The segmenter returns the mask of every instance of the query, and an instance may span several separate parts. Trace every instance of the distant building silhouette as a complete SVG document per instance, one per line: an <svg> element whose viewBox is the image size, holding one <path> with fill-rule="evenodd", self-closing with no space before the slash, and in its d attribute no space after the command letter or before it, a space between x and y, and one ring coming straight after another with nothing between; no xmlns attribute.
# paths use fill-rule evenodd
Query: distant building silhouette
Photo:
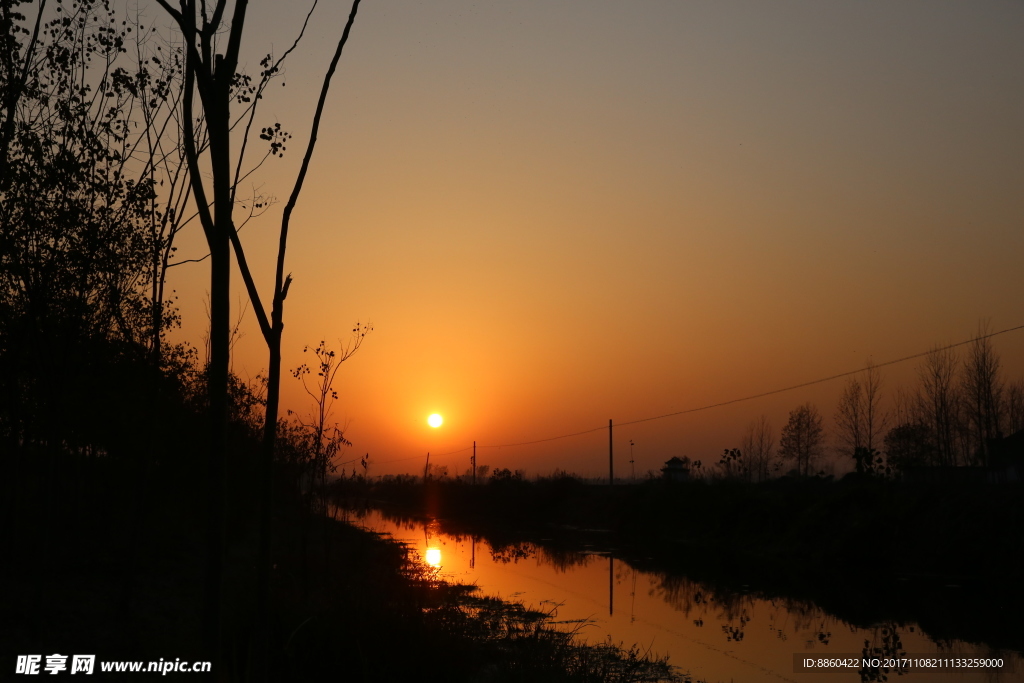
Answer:
<svg viewBox="0 0 1024 683"><path fill-rule="evenodd" d="M1024 478L1024 429L1002 438L990 439L988 443L989 457L989 477L991 481L1002 482L1021 482Z"/></svg>
<svg viewBox="0 0 1024 683"><path fill-rule="evenodd" d="M673 457L667 461L661 470L663 479L670 481L685 481L689 479L690 471L690 462L688 458Z"/></svg>

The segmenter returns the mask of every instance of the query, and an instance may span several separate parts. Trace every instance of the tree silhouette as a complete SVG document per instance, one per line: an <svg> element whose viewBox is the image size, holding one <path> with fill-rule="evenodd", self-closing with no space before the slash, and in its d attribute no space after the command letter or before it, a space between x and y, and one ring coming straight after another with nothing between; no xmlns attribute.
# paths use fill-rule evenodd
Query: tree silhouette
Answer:
<svg viewBox="0 0 1024 683"><path fill-rule="evenodd" d="M793 461L797 471L803 477L809 476L813 467L821 456L823 451L823 432L821 415L813 404L807 403L790 412L787 424L783 427L780 440L779 453L782 458Z"/></svg>
<svg viewBox="0 0 1024 683"><path fill-rule="evenodd" d="M164 301L163 284L175 234L181 223L182 195L171 191L158 198L157 185L176 183L180 189L183 170L174 164L174 149L162 147L165 129L174 118L182 86L181 58L170 45L158 45L153 33L116 16L109 4L89 0L58 9L54 19L44 20L44 1L32 21L18 11L19 1L0 2L0 177L0 396L0 418L22 444L49 440L58 448L95 448L85 433L99 426L88 424L77 390L89 387L83 373L105 359L138 354L140 346L149 345L154 367L163 364L162 339L177 313ZM71 414L60 425L32 425L42 414ZM60 384L62 393L44 389Z"/></svg>
<svg viewBox="0 0 1024 683"><path fill-rule="evenodd" d="M908 468L926 466L933 463L935 448L931 433L927 426L919 422L906 422L893 427L887 434L884 441L888 463L896 473L906 472Z"/></svg>
<svg viewBox="0 0 1024 683"><path fill-rule="evenodd" d="M965 411L965 422L971 438L969 460L976 465L989 465L990 441L1002 437L1006 413L1004 384L1000 375L1000 360L992 347L991 340L987 338L988 328L987 323L980 323L977 336L970 345L961 380L961 389Z"/></svg>
<svg viewBox="0 0 1024 683"><path fill-rule="evenodd" d="M247 4L245 0L236 3L223 54L216 52L216 38L222 30L226 0L218 1L209 15L204 2L200 13L194 0L181 0L179 12L162 0L157 0L174 19L184 38L186 59L182 117L184 146L194 200L210 253L210 351L207 372L207 387L210 421L208 480L209 484L209 529L207 543L206 591L204 625L205 638L211 657L219 654L223 562L224 498L228 401L230 286L230 235L232 231L233 187L230 150L231 101L237 87L236 71ZM197 142L195 92L199 94L209 142L205 152L213 182L209 192L200 169L200 147Z"/></svg>
<svg viewBox="0 0 1024 683"><path fill-rule="evenodd" d="M861 378L851 377L845 386L836 410L835 419L837 434L841 453L855 461L859 473L865 462L874 463L873 457L865 460L863 452L872 452L880 445L888 417L880 408L882 379L877 369L869 363Z"/></svg>
<svg viewBox="0 0 1024 683"><path fill-rule="evenodd" d="M1006 388L1006 397L1007 427L1008 433L1012 434L1024 429L1024 380L1018 379L1009 383Z"/></svg>
<svg viewBox="0 0 1024 683"><path fill-rule="evenodd" d="M921 389L918 401L918 410L921 416L921 422L927 426L931 432L936 450L936 464L942 466L952 466L962 463L959 439L961 430L962 399L956 380L959 362L954 350L936 348L926 356L923 365L917 370L921 381Z"/></svg>
<svg viewBox="0 0 1024 683"><path fill-rule="evenodd" d="M757 481L766 481L771 475L775 458L775 441L771 425L766 416L762 415L759 419L749 424L743 438L741 449L747 459L751 478Z"/></svg>
<svg viewBox="0 0 1024 683"><path fill-rule="evenodd" d="M292 376L301 381L304 389L313 401L314 409L308 421L298 419L305 431L309 446L309 459L303 465L301 475L319 486L319 510L326 515L326 483L328 475L336 471L334 460L344 447L353 445L344 435L346 430L333 421L333 403L338 397L334 382L341 365L358 351L372 327L357 322L352 331L352 339L347 343L340 343L340 348L336 351L328 347L325 341L321 341L317 347L305 347L304 353L312 352L316 359L311 367L307 362L292 370ZM312 375L314 367L317 372L317 378L311 387L305 378Z"/></svg>
<svg viewBox="0 0 1024 683"><path fill-rule="evenodd" d="M725 449L717 465L721 476L725 479L740 479L749 480L750 474L749 458L742 453L740 449Z"/></svg>
<svg viewBox="0 0 1024 683"><path fill-rule="evenodd" d="M191 174L193 195L210 250L211 272L211 312L209 387L211 419L211 533L209 547L207 637L210 644L217 642L220 618L220 583L223 570L222 520L224 515L224 422L226 414L226 389L229 364L229 318L230 254L233 250L269 353L262 475L262 495L257 596L257 617L265 636L269 590L272 472L278 422L284 302L293 278L285 273L285 256L290 223L312 157L330 83L351 30L360 0L355 0L323 82L305 154L283 214L269 316L256 287L232 217L238 184L251 171L243 171L243 162L258 103L268 82L278 73L281 62L298 45L316 5L308 13L298 38L277 62L265 57L257 86L247 76L236 73L248 2L236 0L230 22L225 21L226 0L219 0L211 7L193 0L180 0L177 10L165 0L157 0L184 34L186 49L185 94L183 98L186 157ZM194 130L194 91L198 93L208 136L206 160L213 178L209 192L199 172L200 154ZM289 135L276 125L263 128L259 138L269 142L269 154L282 155ZM231 159L231 129L244 120L245 130L236 159ZM217 53L218 36L227 31L225 51ZM242 115L234 119L231 105L245 105Z"/></svg>

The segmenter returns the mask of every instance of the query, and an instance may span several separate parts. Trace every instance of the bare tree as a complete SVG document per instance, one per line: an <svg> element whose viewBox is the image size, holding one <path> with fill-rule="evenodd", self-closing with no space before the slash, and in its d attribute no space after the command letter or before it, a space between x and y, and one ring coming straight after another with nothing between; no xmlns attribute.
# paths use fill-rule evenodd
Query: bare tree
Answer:
<svg viewBox="0 0 1024 683"><path fill-rule="evenodd" d="M775 439L772 427L767 417L763 414L759 419L751 422L748 426L742 441L742 451L748 460L751 479L758 482L770 479L775 458Z"/></svg>
<svg viewBox="0 0 1024 683"><path fill-rule="evenodd" d="M869 360L867 367L864 373L863 389L864 393L864 423L865 447L870 450L874 450L882 445L883 437L889 422L889 416L881 409L883 379L877 367Z"/></svg>
<svg viewBox="0 0 1024 683"><path fill-rule="evenodd" d="M893 407L890 417L895 426L906 424L917 420L919 416L919 407L917 399L913 393L908 393L902 386L898 386L893 396Z"/></svg>
<svg viewBox="0 0 1024 683"><path fill-rule="evenodd" d="M837 432L836 436L839 443L839 450L842 455L852 458L857 450L865 446L866 441L864 416L866 411L864 389L857 377L850 377L843 389L836 411L835 420Z"/></svg>
<svg viewBox="0 0 1024 683"><path fill-rule="evenodd" d="M823 454L823 435L822 418L816 407L808 402L790 412L788 421L781 434L779 452L782 458L794 462L798 473L802 476L809 476Z"/></svg>
<svg viewBox="0 0 1024 683"><path fill-rule="evenodd" d="M923 422L930 430L936 451L935 465L950 466L960 464L960 446L959 439L960 425L961 399L956 381L958 364L956 353L951 349L936 348L927 355L923 364L918 370L921 381L921 392L918 398L918 408Z"/></svg>
<svg viewBox="0 0 1024 683"><path fill-rule="evenodd" d="M329 530L327 476L337 471L336 459L352 444L345 436L346 427L333 422L333 405L338 397L334 384L342 363L358 351L371 327L357 322L348 343L339 342L340 350L334 351L322 340L317 347L305 347L304 354L312 351L316 359L312 365L304 363L292 371L293 376L301 381L304 389L313 401L313 410L308 421L297 419L301 428L300 437L305 446L299 460L298 487L300 495L308 491L307 503L303 508L303 517L308 521L308 513L314 509L319 513L326 539ZM308 588L308 524L303 522L300 532L301 554L303 558L302 574L304 591ZM325 565L329 575L331 562L331 544L323 543ZM315 367L318 378L310 384L307 380Z"/></svg>
<svg viewBox="0 0 1024 683"><path fill-rule="evenodd" d="M226 0L218 0L209 13L205 1L181 0L177 11L165 0L157 0L175 21L183 36L185 47L185 80L182 107L183 142L193 196L210 253L210 353L207 371L207 387L210 421L209 483L207 561L205 590L204 637L211 657L219 657L224 544L226 440L230 343L230 234L234 229L232 221L232 177L230 143L232 97L248 0L237 0L222 54L217 52L217 38L223 31ZM195 95L197 90L209 140L205 153L213 186L208 187L200 167L200 151L196 126Z"/></svg>
<svg viewBox="0 0 1024 683"><path fill-rule="evenodd" d="M299 420L306 434L310 449L310 460L306 462L303 475L319 486L319 510L326 514L326 491L327 475L336 471L335 459L350 442L344 435L345 429L333 420L333 405L338 397L334 382L341 365L359 350L367 334L372 331L372 327L358 322L352 332L352 337L348 343L339 342L339 350L330 349L324 340L316 347L305 347L304 353L312 352L316 357L314 364L317 371L317 378L311 387L306 378L314 370L305 362L292 371L293 376L301 381L304 389L313 401L313 412L308 421Z"/></svg>
<svg viewBox="0 0 1024 683"><path fill-rule="evenodd" d="M225 20L228 1L180 0L177 10L166 0L156 0L178 25L184 37L186 56L183 104L184 144L194 200L210 251L211 273L211 347L208 386L211 418L210 499L211 526L207 580L206 642L214 646L219 640L221 581L223 570L223 544L225 436L229 358L229 317L230 255L233 250L269 353L267 396L261 469L262 493L257 591L257 620L265 638L269 590L272 466L277 429L281 373L281 343L284 304L292 279L285 274L285 255L290 222L310 164L329 87L356 15L360 0L355 0L322 85L305 154L283 214L269 316L252 278L233 218L238 183L252 172L243 169L248 137L263 90L303 35L313 10L308 13L298 38L277 62L265 57L258 85L237 72L240 48L249 1L236 0L230 21ZM209 141L204 156L211 180L209 187L200 171L200 150L197 144L194 96L198 93ZM270 143L268 154L282 154L288 135L278 124L263 128L260 137ZM236 157L231 152L231 130L243 120L246 128ZM233 104L244 105L241 116L232 115Z"/></svg>
<svg viewBox="0 0 1024 683"><path fill-rule="evenodd" d="M1006 401L1007 425L1008 433L1012 434L1024 429L1024 379L1017 379L1010 383L1006 389Z"/></svg>
<svg viewBox="0 0 1024 683"><path fill-rule="evenodd" d="M1004 402L1004 384L1000 377L1000 361L989 340L987 323L980 323L976 337L970 345L962 376L961 387L965 410L966 426L969 433L968 460L974 464L987 465L989 458L989 441L1002 436L1002 427L1006 414Z"/></svg>
<svg viewBox="0 0 1024 683"><path fill-rule="evenodd" d="M863 381L854 376L849 379L840 398L835 417L837 436L842 454L856 460L860 448L872 452L882 444L882 436L889 418L882 410L880 405L882 397L881 389L882 379L878 370L870 361L863 375Z"/></svg>

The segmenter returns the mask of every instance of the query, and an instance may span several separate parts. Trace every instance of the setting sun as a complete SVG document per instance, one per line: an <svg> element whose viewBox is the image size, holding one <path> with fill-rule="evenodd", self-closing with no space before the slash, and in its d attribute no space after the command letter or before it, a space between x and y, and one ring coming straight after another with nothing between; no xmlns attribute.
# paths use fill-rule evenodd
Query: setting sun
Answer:
<svg viewBox="0 0 1024 683"><path fill-rule="evenodd" d="M443 417L439 414L434 413L427 418L427 422L431 427L436 428L440 427L443 423Z"/></svg>

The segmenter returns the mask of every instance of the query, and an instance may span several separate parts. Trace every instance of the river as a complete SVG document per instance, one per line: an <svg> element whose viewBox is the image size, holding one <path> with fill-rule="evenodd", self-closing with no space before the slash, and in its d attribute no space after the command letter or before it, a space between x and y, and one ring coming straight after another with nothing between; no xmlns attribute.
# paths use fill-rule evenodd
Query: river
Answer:
<svg viewBox="0 0 1024 683"><path fill-rule="evenodd" d="M584 552L561 552L547 548L543 541L493 549L484 539L443 534L437 522L411 523L391 520L376 510L338 513L349 522L400 541L412 549L420 561L437 569L442 579L477 586L484 594L524 603L528 607L550 613L555 621L578 630L579 636L592 643L609 640L627 647L635 644L658 655L669 655L670 662L699 681L755 683L785 681L804 683L885 680L882 676L863 678L860 665L847 669L797 671L797 663L809 659L816 663L849 657L863 658L865 645L880 659L896 654L948 659L1003 659L1003 669L960 669L953 671L888 672L888 680L907 680L911 683L1024 681L1020 652L995 651L984 646L957 641L937 643L913 623L884 623L865 628L854 626L807 602L759 596L741 586L726 593L684 577L641 571L597 546L584 547Z"/></svg>

